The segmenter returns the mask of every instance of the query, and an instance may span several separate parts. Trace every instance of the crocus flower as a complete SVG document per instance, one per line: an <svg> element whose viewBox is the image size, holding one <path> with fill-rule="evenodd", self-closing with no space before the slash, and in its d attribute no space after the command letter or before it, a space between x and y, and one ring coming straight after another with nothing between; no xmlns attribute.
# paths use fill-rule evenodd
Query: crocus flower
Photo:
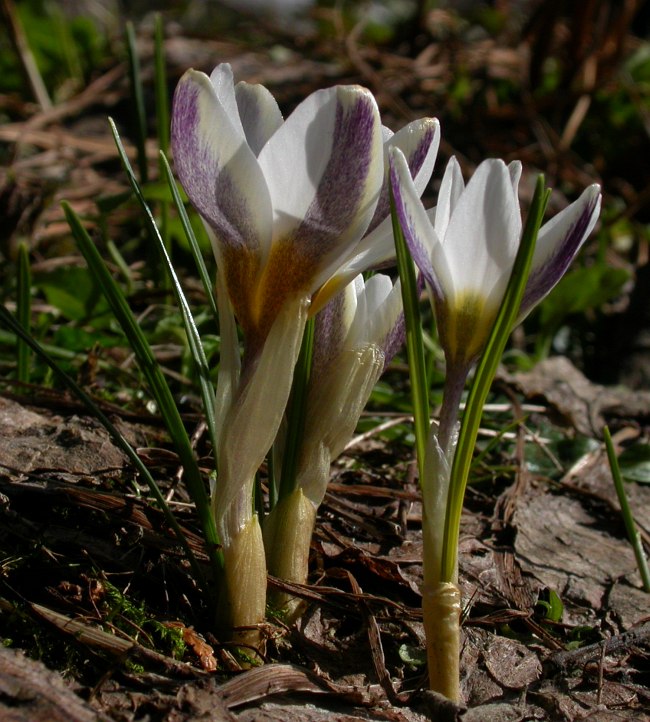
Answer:
<svg viewBox="0 0 650 722"><path fill-rule="evenodd" d="M457 161L453 157L446 168L435 209L426 212L413 186L404 157L396 148L391 154L391 180L397 216L412 257L428 285L447 367L447 372L439 425L432 427L426 448L421 485L423 497L423 613L431 688L455 701L459 699L460 592L457 585L457 556L453 571L442 573L443 530L447 522L450 470L456 445L455 430L461 396L468 373L483 352L510 279L522 232L522 223L518 197L521 163L507 165L499 160L487 160L480 164L468 184L464 184ZM542 227L537 236L531 269L520 307L520 320L547 294L560 279L598 220L601 199L599 186L591 185L579 198Z"/></svg>
<svg viewBox="0 0 650 722"><path fill-rule="evenodd" d="M456 158L449 160L441 185L436 208L425 211L411 178L404 157L398 148L391 151L392 183L398 217L413 258L428 285L437 321L441 345L446 357L448 378L462 390L467 374L482 352L505 292L518 248L522 227L518 195L521 164L515 161L508 166L501 160L493 159L482 161L466 187ZM543 226L539 232L529 278L521 307L521 320L560 280L597 221L601 199L599 186L595 184L588 187L579 198ZM452 428L445 428L440 430L446 446Z"/></svg>
<svg viewBox="0 0 650 722"><path fill-rule="evenodd" d="M376 273L366 283L360 274L316 316L313 357L304 427L298 452L295 490L279 502L265 520L264 536L269 572L283 579L303 583L307 580L309 548L318 508L323 499L329 479L331 463L340 455L351 437L376 382L405 339L400 282L394 285L388 276ZM277 595L275 601L290 616L294 616L299 607L297 600L284 595Z"/></svg>
<svg viewBox="0 0 650 722"><path fill-rule="evenodd" d="M261 85L234 84L231 66L222 63L209 76L191 69L181 78L175 92L172 117L172 145L176 169L187 195L202 217L213 245L218 267L219 308L222 327L222 369L216 393L219 415L218 478L213 495L215 519L225 558L225 603L232 625L251 625L263 618L265 579L260 529L250 503L254 475L275 438L285 408L306 319L328 300L347 280L374 263L385 261L390 237L383 215L387 214L388 164L386 160L389 146L402 148L420 193L431 175L439 141L438 122L429 118L415 121L394 136L382 127L375 99L369 91L358 86L339 86L310 94L285 121L271 93ZM244 359L240 371L235 318L244 333ZM241 605L242 598L251 600L249 612ZM248 568L255 579L247 582Z"/></svg>
<svg viewBox="0 0 650 722"><path fill-rule="evenodd" d="M345 265L364 263L364 268L381 259L382 239L390 239L387 225L380 223L388 216L387 147L401 147L421 193L430 176L440 140L437 121L429 119L416 120L394 136L382 127L373 94L359 86L338 86L310 94L284 122L276 101L265 87L241 82L234 86L231 66L222 63L209 76L191 69L181 79L175 93L172 123L172 139L176 169L189 198L205 220L233 307L250 349L262 344L284 301L295 295L311 297Z"/></svg>

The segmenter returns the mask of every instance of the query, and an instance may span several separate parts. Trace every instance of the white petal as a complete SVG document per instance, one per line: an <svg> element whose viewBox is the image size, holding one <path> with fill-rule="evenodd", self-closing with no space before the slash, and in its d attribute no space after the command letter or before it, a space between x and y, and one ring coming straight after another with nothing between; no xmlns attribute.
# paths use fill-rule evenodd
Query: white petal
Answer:
<svg viewBox="0 0 650 722"><path fill-rule="evenodd" d="M594 228L599 216L601 201L600 187L595 184L586 189L578 199L550 220L540 229L532 262L531 270L521 308L521 316L526 315L559 281L586 239Z"/></svg>
<svg viewBox="0 0 650 722"><path fill-rule="evenodd" d="M413 182L405 156L398 148L392 148L390 152L391 174L391 182L394 196L396 213L412 258L437 297L441 296L442 291L438 277L438 268L432 264L432 257L436 248L440 246L440 242L419 197Z"/></svg>
<svg viewBox="0 0 650 722"><path fill-rule="evenodd" d="M508 164L508 168L510 175L515 196L518 197L518 188L522 173L523 167L521 161L515 160Z"/></svg>
<svg viewBox="0 0 650 722"><path fill-rule="evenodd" d="M282 115L275 99L271 93L261 84L250 84L241 81L235 88L235 93L239 115L247 141L254 154L258 156L262 148L271 137L283 123Z"/></svg>
<svg viewBox="0 0 650 722"><path fill-rule="evenodd" d="M457 296L466 292L477 294L490 304L499 305L507 283L517 250L521 232L521 218L513 195L511 178L508 169L502 161L493 159L481 162L455 206L443 242L444 251L450 267L451 279L454 285L453 294Z"/></svg>
<svg viewBox="0 0 650 722"><path fill-rule="evenodd" d="M245 133L241 122L235 94L234 79L232 69L229 63L222 63L215 67L210 76L210 81L214 89L217 99L230 119L235 131L239 134L242 139L245 139Z"/></svg>
<svg viewBox="0 0 650 722"><path fill-rule="evenodd" d="M181 79L175 91L172 118L172 145L176 170L183 186L193 204L213 230L218 242L235 250L244 248L261 253L270 242L272 217L269 193L263 175L255 157L237 128L238 113L229 114L218 97L213 85L205 74L190 69ZM222 69L220 76L222 89L226 87L227 69ZM229 94L224 90L224 97Z"/></svg>
<svg viewBox="0 0 650 722"><path fill-rule="evenodd" d="M380 191L383 172L381 126L375 100L369 92L357 86L339 86L314 93L301 103L262 149L259 160L271 191L274 216L275 240L289 239L296 243L320 270L328 268L350 243L356 243L368 226Z"/></svg>
<svg viewBox="0 0 650 722"><path fill-rule="evenodd" d="M454 155L448 161L438 195L434 226L439 238L443 239L446 233L447 227L455 206L464 190L465 186L460 166Z"/></svg>

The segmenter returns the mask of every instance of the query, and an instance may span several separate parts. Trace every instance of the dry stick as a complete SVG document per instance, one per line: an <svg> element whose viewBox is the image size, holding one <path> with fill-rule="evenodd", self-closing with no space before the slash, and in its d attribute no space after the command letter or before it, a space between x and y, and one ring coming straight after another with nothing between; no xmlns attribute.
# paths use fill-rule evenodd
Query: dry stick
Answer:
<svg viewBox="0 0 650 722"><path fill-rule="evenodd" d="M639 627L578 649L560 652L554 654L546 660L544 667L544 673L547 677L556 674L565 674L572 668L598 658L603 653L608 654L618 651L622 651L636 645L647 644L650 640L650 621Z"/></svg>
<svg viewBox="0 0 650 722"><path fill-rule="evenodd" d="M375 617L367 603L362 601L360 605L363 615L366 618L368 639L371 651L371 656L373 664L378 680L388 699L393 704L405 704L408 699L408 695L401 695L397 693L392 683L390 676L386 667L385 658L379 627ZM352 588L354 595L361 595L363 592L355 577L348 571L347 576Z"/></svg>

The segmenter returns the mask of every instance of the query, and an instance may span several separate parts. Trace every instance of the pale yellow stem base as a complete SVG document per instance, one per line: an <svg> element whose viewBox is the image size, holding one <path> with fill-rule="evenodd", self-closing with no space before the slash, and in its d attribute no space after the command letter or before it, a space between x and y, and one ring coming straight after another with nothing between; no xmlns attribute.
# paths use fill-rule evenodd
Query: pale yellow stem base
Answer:
<svg viewBox="0 0 650 722"><path fill-rule="evenodd" d="M455 703L460 701L459 675L461 594L457 586L449 582L441 582L436 584L426 585L422 588L424 625L425 629L430 689L443 695Z"/></svg>
<svg viewBox="0 0 650 722"><path fill-rule="evenodd" d="M224 574L224 586L221 592L219 608L220 626L224 632L229 634L232 641L258 648L262 642L259 626L264 620L265 616L267 578L263 539L257 515L254 515L239 532L233 536L229 545L223 547L225 567Z"/></svg>
<svg viewBox="0 0 650 722"><path fill-rule="evenodd" d="M307 579L310 544L316 519L316 507L303 493L302 489L298 488L276 505L265 520L263 533L269 573L283 580L305 584ZM300 599L287 593L275 592L269 596L269 600L283 615L288 622L294 621L301 613L304 605Z"/></svg>

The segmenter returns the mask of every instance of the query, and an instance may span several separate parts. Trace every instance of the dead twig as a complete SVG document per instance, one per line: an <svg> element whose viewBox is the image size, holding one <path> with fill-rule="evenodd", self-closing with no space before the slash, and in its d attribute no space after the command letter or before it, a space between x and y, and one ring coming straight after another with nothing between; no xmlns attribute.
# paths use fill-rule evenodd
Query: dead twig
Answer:
<svg viewBox="0 0 650 722"><path fill-rule="evenodd" d="M638 645L647 645L650 641L650 621L639 627L598 642L576 649L554 653L544 663L544 676L548 677L558 674L564 675L572 668L600 658L601 655L624 651Z"/></svg>

